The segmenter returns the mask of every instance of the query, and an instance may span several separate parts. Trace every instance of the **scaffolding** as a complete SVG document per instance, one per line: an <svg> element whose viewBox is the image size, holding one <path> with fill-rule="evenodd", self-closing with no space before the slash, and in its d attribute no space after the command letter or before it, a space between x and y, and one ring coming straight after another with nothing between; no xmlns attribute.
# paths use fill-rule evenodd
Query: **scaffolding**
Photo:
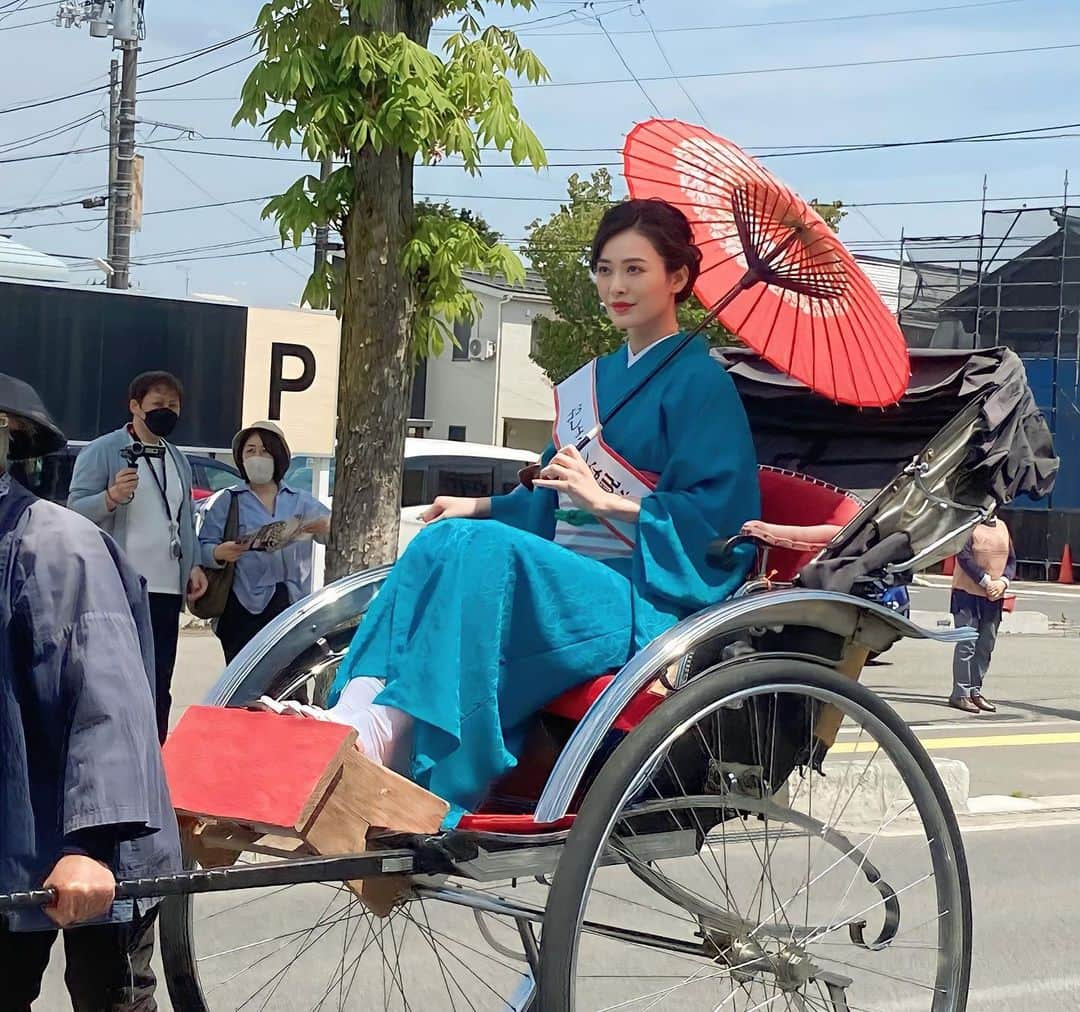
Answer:
<svg viewBox="0 0 1080 1012"><path fill-rule="evenodd" d="M1057 487L1048 502L1013 504L1042 512L1042 518L1024 515L1025 538L1021 556L1049 571L1057 565L1064 542L1080 547L1080 202L1070 202L1067 182L1060 202L1049 206L982 207L979 232L967 235L905 236L901 238L901 283L898 318L911 344L924 347L974 349L1003 345L1012 349L1024 360L1030 385L1049 424L1062 465ZM905 273L915 280L903 285Z"/></svg>

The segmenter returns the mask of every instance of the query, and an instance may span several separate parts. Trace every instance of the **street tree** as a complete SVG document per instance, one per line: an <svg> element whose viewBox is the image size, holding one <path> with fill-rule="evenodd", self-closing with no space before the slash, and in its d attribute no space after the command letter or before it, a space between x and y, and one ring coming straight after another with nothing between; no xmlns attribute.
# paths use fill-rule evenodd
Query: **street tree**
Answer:
<svg viewBox="0 0 1080 1012"><path fill-rule="evenodd" d="M402 461L411 380L418 357L439 352L452 335L453 320L474 317L479 306L461 280L463 270L503 273L512 282L524 278L521 262L507 246L488 242L471 219L458 214L418 213L414 199L414 166L446 162L479 173L485 148L505 152L514 164L546 165L543 147L521 117L511 94L514 78L536 83L546 78L545 68L511 31L479 23L485 12L498 7L532 8L534 0L268 0L256 19L260 58L244 84L235 121L264 126L266 137L280 147L299 146L312 161L333 160L325 179L307 172L267 204L263 216L276 220L283 241L298 246L320 226L339 230L345 254L342 270L321 266L310 278L303 299L313 307L336 306L341 317L335 495L327 564L327 579L392 560L396 556ZM428 48L433 22L444 17L456 17L456 29L435 53Z"/></svg>
<svg viewBox="0 0 1080 1012"><path fill-rule="evenodd" d="M568 181L568 200L546 220L535 219L528 228L526 255L533 269L542 276L552 303L552 316L535 319L532 358L556 384L592 358L615 350L623 342L623 336L611 323L598 298L589 269L591 243L603 213L613 205L612 178L606 169L600 169L587 179L573 174ZM679 307L679 324L689 330L699 325L706 315L706 309L694 295ZM844 213L841 202L825 203L814 201L813 206L835 231ZM707 338L715 345L731 343L736 339L718 323L706 329Z"/></svg>

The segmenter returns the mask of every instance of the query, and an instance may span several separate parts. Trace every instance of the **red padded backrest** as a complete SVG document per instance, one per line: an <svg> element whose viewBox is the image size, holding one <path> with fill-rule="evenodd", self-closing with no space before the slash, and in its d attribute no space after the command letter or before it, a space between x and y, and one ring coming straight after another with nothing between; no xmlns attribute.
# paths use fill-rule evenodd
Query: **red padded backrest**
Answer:
<svg viewBox="0 0 1080 1012"><path fill-rule="evenodd" d="M857 499L837 487L797 473L761 465L759 469L759 484L761 496L761 519L768 523L803 526L826 524L845 525L858 513L862 505ZM771 547L768 553L766 575L774 574L774 578L781 581L789 581L818 553Z"/></svg>

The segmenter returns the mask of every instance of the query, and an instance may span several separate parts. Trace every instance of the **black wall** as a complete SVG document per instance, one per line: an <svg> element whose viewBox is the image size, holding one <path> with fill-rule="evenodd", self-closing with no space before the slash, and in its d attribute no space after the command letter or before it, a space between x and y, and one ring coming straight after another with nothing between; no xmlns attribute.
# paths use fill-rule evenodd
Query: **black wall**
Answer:
<svg viewBox="0 0 1080 1012"><path fill-rule="evenodd" d="M39 285L0 283L0 370L34 385L70 440L85 441L118 427L128 419L127 385L135 374L159 368L177 374L186 388L180 423L171 440L181 445L226 448L241 424L247 318L245 307L162 299L103 290L51 288Z"/></svg>

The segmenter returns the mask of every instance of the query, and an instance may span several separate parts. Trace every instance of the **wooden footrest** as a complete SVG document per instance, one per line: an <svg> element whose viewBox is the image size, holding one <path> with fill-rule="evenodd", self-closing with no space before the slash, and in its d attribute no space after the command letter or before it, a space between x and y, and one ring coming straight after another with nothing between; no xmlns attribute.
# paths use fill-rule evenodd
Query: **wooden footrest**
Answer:
<svg viewBox="0 0 1080 1012"><path fill-rule="evenodd" d="M424 834L438 831L449 808L447 802L362 755L356 748L356 730L345 725L242 709L195 706L188 709L164 745L165 768L174 806L181 820L189 853L206 868L233 865L242 851L284 857L311 853L330 856L364 852L372 829ZM376 914L385 914L407 883L376 883L349 882L350 886Z"/></svg>

